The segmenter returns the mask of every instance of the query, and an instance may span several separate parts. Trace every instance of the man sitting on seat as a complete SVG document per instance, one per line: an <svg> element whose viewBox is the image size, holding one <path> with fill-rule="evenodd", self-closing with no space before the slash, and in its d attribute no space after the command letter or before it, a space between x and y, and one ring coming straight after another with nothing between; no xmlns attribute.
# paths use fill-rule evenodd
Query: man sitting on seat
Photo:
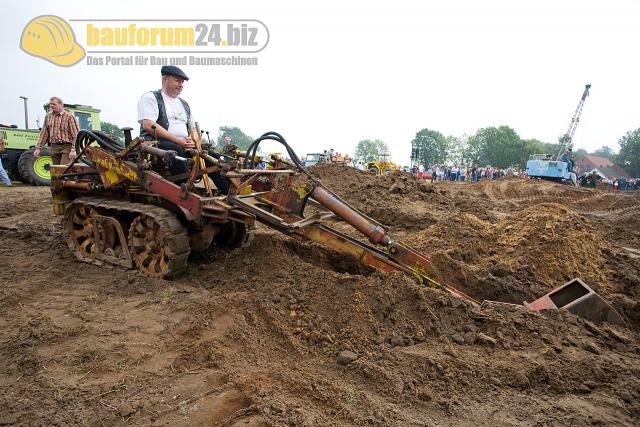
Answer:
<svg viewBox="0 0 640 427"><path fill-rule="evenodd" d="M141 125L140 135L149 140L158 139L158 148L175 151L179 157L188 157L184 150L195 149L194 139L198 137L189 105L186 101L179 97L183 89L184 82L189 80L188 76L179 68L175 66L163 66L161 70L162 80L162 89L144 93L138 103L138 120ZM223 194L227 194L229 186L228 182L217 172L208 175ZM174 161L168 166L172 175L180 175L189 172L187 167L183 162ZM178 179L177 183L187 181Z"/></svg>
<svg viewBox="0 0 640 427"><path fill-rule="evenodd" d="M571 148L567 148L560 158L560 161L567 163L567 169L568 173L573 171L574 162L572 158L572 150Z"/></svg>

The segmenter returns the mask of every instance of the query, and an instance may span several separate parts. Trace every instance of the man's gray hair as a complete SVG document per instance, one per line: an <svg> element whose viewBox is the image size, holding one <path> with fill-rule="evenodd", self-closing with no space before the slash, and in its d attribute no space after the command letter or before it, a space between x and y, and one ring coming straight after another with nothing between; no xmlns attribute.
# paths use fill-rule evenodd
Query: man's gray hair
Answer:
<svg viewBox="0 0 640 427"><path fill-rule="evenodd" d="M58 103L62 105L64 105L64 103L60 97L54 96L50 98L50 102L55 100Z"/></svg>

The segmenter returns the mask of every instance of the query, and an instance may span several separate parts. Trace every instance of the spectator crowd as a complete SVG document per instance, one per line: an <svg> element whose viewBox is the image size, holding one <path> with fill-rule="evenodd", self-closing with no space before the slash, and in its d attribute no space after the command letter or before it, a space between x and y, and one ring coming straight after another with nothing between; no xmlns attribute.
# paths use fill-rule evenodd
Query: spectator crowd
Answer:
<svg viewBox="0 0 640 427"><path fill-rule="evenodd" d="M434 165L425 167L422 165L414 165L411 172L422 178L431 180L431 182L442 181L465 182L476 182L485 179L491 180L504 177L524 176L524 172L519 167L513 166L506 168L498 168L489 166L483 167L478 167L475 165L468 167L456 165L442 165L436 164Z"/></svg>
<svg viewBox="0 0 640 427"><path fill-rule="evenodd" d="M430 180L432 182L442 181L463 182L477 182L484 179L493 180L506 177L520 177L527 178L526 171L516 166L511 166L507 168L499 168L490 166L480 167L473 165L470 167L455 165L442 165L436 164L431 166L415 165L408 170L419 177ZM636 178L613 177L603 178L595 173L578 176L578 185L588 187L608 188L618 191L632 191L640 189L640 179Z"/></svg>

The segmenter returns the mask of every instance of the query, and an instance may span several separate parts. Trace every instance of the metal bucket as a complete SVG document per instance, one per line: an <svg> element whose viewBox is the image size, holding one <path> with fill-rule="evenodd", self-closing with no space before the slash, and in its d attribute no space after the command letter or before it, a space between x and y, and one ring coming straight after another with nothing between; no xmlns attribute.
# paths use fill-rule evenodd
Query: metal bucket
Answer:
<svg viewBox="0 0 640 427"><path fill-rule="evenodd" d="M565 309L576 315L598 323L603 322L626 326L624 321L617 311L607 302L588 286L577 277L536 300L531 303L524 302L524 306L528 309L534 311L539 311L547 309Z"/></svg>

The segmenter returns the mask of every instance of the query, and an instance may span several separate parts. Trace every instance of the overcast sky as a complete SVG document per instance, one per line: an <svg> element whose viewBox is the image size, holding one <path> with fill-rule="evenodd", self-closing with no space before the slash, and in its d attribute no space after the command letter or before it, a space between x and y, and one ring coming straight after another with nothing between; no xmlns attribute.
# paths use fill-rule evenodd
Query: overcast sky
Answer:
<svg viewBox="0 0 640 427"><path fill-rule="evenodd" d="M257 67L185 66L184 70L190 77L183 92L202 128L216 133L220 125L235 125L254 138L271 129L282 133L299 155L325 149L352 153L359 139L380 138L390 146L395 161L409 163L410 143L417 131L425 127L453 135L473 134L480 127L509 125L522 137L554 142L565 132L587 82L593 85L574 139L575 147L591 151L606 144L617 150L617 140L628 131L640 127L638 54L640 2L631 0L585 1L488 1L466 0L409 2L345 1L299 2L290 1L182 2L170 1L112 1L99 3L84 1L22 1L3 4L3 24L0 28L3 57L3 101L0 105L0 122L24 125L21 95L29 98L30 125L35 128L35 118L45 116L41 106L54 94L68 102L87 104L102 110L102 120L136 128L136 104L142 93L160 87L160 67L90 66L83 62L65 69L24 53L19 47L23 27L36 16L50 13L66 20L107 18L118 19L259 19L270 29L269 45L259 54Z"/></svg>

